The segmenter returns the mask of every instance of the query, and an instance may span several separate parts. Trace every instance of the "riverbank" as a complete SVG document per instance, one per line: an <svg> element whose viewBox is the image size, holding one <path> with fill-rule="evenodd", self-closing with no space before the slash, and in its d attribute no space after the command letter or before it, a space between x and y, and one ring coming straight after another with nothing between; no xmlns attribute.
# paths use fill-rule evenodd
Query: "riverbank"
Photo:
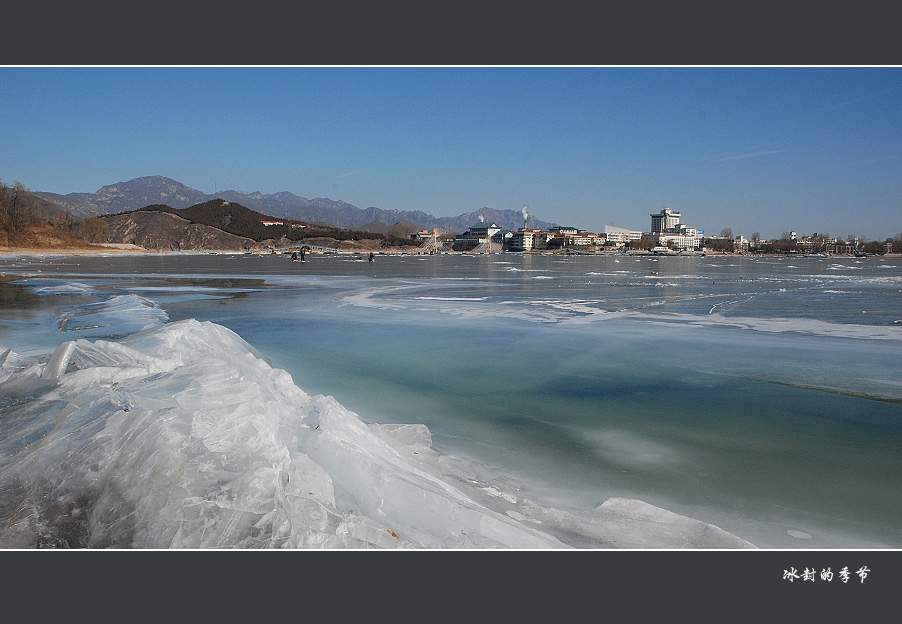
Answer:
<svg viewBox="0 0 902 624"><path fill-rule="evenodd" d="M150 249L132 244L106 243L102 244L66 245L0 246L0 256L19 255L76 255L139 254L250 254L263 255L285 253L288 249L273 249L265 247L244 250L228 249L188 249L184 250ZM330 253L349 254L374 253L382 255L388 254L393 255L409 253L416 253L415 247L408 250L398 247L381 248L374 244L350 244L342 240L332 251L324 252L325 246L315 249L309 253ZM297 248L301 247L304 243L299 241Z"/></svg>
<svg viewBox="0 0 902 624"><path fill-rule="evenodd" d="M285 253L285 250L263 248L248 250L219 249L175 250L149 249L133 244L106 243L102 244L28 246L0 246L0 256L19 255L70 255L74 256L120 254L248 254L261 255ZM687 252L667 254L655 254L651 252L633 251L596 251L592 252L539 250L524 252L512 252L533 255L575 255L675 257L753 257L788 258L805 257L805 254L776 254L725 252ZM334 250L326 252L317 249L307 252L314 255L323 253L348 255L373 253L377 255L427 255L415 248L409 249L398 247L383 248L376 245L358 244L342 241ZM443 251L438 255L496 255L494 254L475 254L465 251ZM866 258L902 258L902 253L888 253L874 256L862 256ZM854 254L831 254L823 257L832 258L855 258Z"/></svg>
<svg viewBox="0 0 902 624"><path fill-rule="evenodd" d="M134 245L112 244L87 244L83 245L24 246L0 246L0 255L44 255L48 254L61 255L79 255L121 253L157 253L156 251L147 249Z"/></svg>

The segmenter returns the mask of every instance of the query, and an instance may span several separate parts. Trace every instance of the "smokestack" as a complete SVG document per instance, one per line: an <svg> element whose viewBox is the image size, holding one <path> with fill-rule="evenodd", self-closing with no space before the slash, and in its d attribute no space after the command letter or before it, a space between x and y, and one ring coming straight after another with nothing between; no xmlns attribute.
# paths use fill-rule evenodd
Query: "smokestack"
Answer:
<svg viewBox="0 0 902 624"><path fill-rule="evenodd" d="M528 206L528 204L524 204L521 210L524 220L524 229L527 229L528 219L529 215L527 210Z"/></svg>

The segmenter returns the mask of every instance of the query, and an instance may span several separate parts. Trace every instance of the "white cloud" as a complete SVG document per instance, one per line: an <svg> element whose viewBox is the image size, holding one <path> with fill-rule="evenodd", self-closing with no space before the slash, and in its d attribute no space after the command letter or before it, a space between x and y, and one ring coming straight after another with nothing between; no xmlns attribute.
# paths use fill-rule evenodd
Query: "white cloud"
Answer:
<svg viewBox="0 0 902 624"><path fill-rule="evenodd" d="M720 162L752 158L777 154L783 153L789 151L789 149L781 149L779 150L765 150L745 153L741 154L726 156L712 160L711 162Z"/></svg>
<svg viewBox="0 0 902 624"><path fill-rule="evenodd" d="M354 175L358 173L358 169L354 171L348 172L340 175L335 178L332 182L332 184L335 184L344 179Z"/></svg>

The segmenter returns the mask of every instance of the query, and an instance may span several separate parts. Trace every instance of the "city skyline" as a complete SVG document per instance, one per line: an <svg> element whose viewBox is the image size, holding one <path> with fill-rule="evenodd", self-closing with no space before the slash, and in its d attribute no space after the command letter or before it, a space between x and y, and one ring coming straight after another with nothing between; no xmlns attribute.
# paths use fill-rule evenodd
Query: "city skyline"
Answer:
<svg viewBox="0 0 902 624"><path fill-rule="evenodd" d="M0 181L24 183L32 191L93 193L103 186L147 175L167 176L208 194L229 189L268 194L287 191L309 198L322 197L358 206L425 212L441 218L486 208L518 210L525 204L538 219L597 232L609 225L645 231L649 213L668 207L684 215L684 222L714 235L728 227L736 234L773 239L788 231L881 240L902 232L897 202L902 186L900 68L884 67L0 67L0 85L17 96L0 102Z"/></svg>

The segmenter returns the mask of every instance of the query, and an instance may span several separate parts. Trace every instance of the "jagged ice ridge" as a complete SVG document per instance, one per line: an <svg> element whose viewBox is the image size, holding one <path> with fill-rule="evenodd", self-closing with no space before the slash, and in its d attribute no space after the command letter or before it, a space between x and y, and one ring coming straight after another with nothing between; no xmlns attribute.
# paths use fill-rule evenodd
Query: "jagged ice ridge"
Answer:
<svg viewBox="0 0 902 624"><path fill-rule="evenodd" d="M175 548L493 548L542 549L574 547L667 548L746 548L754 546L712 525L680 516L632 499L611 499L591 512L572 512L546 507L520 497L517 492L474 474L467 462L433 451L426 426L367 422L328 396L311 396L296 386L288 372L274 368L266 357L232 331L214 323L189 320L169 323L138 298L110 302L148 312L149 328L117 340L71 340L62 343L50 357L26 358L6 349L0 359L0 547Z"/></svg>

